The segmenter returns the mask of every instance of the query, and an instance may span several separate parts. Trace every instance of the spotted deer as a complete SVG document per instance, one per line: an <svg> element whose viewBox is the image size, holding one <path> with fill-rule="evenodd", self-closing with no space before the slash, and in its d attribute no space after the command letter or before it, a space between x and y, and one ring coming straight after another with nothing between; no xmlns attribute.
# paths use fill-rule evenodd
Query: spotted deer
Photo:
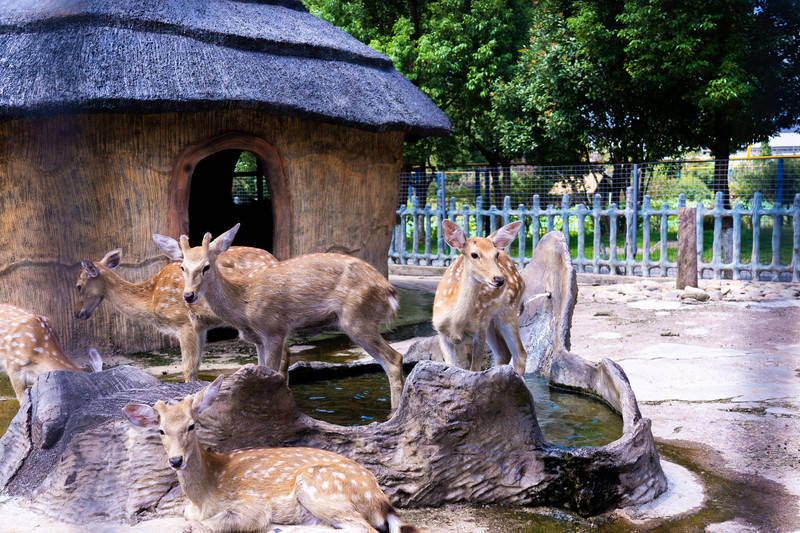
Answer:
<svg viewBox="0 0 800 533"><path fill-rule="evenodd" d="M390 387L392 411L397 408L403 387L402 356L388 345L379 332L381 322L396 315L398 304L396 289L375 268L358 258L332 253L310 254L286 260L268 269L254 269L238 278L227 275L220 267L221 254L228 249L240 224L213 240L210 233L206 233L200 246L191 248L185 235L181 236L180 243L168 237L153 235L164 253L181 262L184 278L184 300L193 305L203 296L212 310L241 332L243 339L256 345L259 363L287 375L288 360L287 341L290 332L299 328L315 326L337 319L339 327L357 344L379 362L387 373Z"/></svg>
<svg viewBox="0 0 800 533"><path fill-rule="evenodd" d="M524 281L510 257L503 249L511 243L521 227L521 220L503 226L487 238L479 237L467 238L461 228L450 220L444 220L442 225L446 242L461 253L446 270L435 292L432 320L446 362L476 371L481 369L485 354L485 342L490 343L496 364L507 364L510 360L517 374L524 374L527 356L519 331L518 316L524 291ZM470 343L472 347L470 358L469 349Z"/></svg>
<svg viewBox="0 0 800 533"><path fill-rule="evenodd" d="M122 249L116 249L108 252L103 258L96 262L85 260L81 262L82 269L79 273L76 285L78 296L76 318L87 320L105 297L119 311L133 320L151 323L164 333L178 338L181 352L184 381L196 381L208 329L226 325L203 300L190 307L183 299L183 277L178 263L169 263L156 275L142 283L130 283L113 272L121 261ZM264 250L247 247L233 247L219 257L220 269L232 278L238 275L236 268L266 268L278 263L276 258Z"/></svg>
<svg viewBox="0 0 800 533"><path fill-rule="evenodd" d="M187 396L182 402L170 406L159 400L153 407L142 404L127 404L122 411L130 422L139 427L158 428L170 467L176 471L181 487L188 500L183 514L187 520L200 522L202 526L214 532L264 531L272 524L321 524L373 533L386 526L391 533L418 533L417 528L401 523L393 507L369 471L357 463L333 452L305 447L239 449L225 453L216 453L206 450L199 442L196 429L198 419L211 405L218 396L223 378L219 376L215 381L196 394Z"/></svg>
<svg viewBox="0 0 800 533"><path fill-rule="evenodd" d="M8 375L18 401L22 401L26 387L31 386L40 374L54 370L62 370L83 371L64 354L55 332L46 317L34 314L21 308L7 304L0 304L0 363ZM97 351L92 347L89 351L89 365L94 372L102 371L102 359Z"/></svg>

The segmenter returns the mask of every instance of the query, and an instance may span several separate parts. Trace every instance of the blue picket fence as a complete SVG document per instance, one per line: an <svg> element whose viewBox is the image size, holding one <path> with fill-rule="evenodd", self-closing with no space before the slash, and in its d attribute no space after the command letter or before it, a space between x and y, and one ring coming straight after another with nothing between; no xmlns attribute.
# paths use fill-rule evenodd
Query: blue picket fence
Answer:
<svg viewBox="0 0 800 533"><path fill-rule="evenodd" d="M670 248L675 248L677 243L669 240L671 223L675 227L679 208L686 206L686 197L680 194L677 207L672 208L665 202L659 207L651 205L651 199L645 195L640 206L635 204L629 191L624 209L611 202L603 209L600 195L594 195L592 208L580 204L570 207L570 195L563 195L560 206L541 206L539 196L534 195L530 206L520 205L513 209L507 196L501 209L495 206L484 209L464 204L457 208L455 198L438 198L435 206L415 207L402 206L397 212L402 223L395 228L389 253L390 263L447 266L458 254L444 242L441 221L448 218L461 225L467 235L485 235L514 220L523 220L523 228L509 252L520 267L525 267L542 234L560 227L573 251L573 262L579 272L608 273L644 276L674 276L677 269L676 261L669 260ZM796 195L792 207L763 207L760 193L755 193L750 208L737 203L732 209L724 209L722 194L718 193L712 206L708 207L699 202L696 207L698 263L699 275L704 278L719 278L800 281L800 194ZM772 219L771 260L767 263L761 263L761 221L768 217ZM781 262L782 229L791 226L792 244L790 262ZM704 219L713 218L713 236L710 245L710 261L704 260ZM750 221L752 241L749 257L743 259L743 219ZM591 231L592 255L586 258L587 221ZM731 229L723 230L724 217L731 217L733 224ZM654 230L658 235L657 246L651 247L651 234ZM642 233L641 250L638 250L637 232ZM624 240L618 239L618 233L625 231Z"/></svg>

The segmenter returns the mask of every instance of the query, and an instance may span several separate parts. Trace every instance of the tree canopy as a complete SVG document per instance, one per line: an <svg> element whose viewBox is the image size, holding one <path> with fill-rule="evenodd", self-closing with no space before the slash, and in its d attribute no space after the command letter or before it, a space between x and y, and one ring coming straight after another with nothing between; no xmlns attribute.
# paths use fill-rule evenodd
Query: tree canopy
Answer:
<svg viewBox="0 0 800 533"><path fill-rule="evenodd" d="M784 127L796 124L800 115L800 57L800 10L795 0L712 0L700 3L683 0L539 0L532 3L516 0L392 0L376 3L361 0L305 0L311 12L332 22L391 58L398 70L419 86L451 119L454 135L445 139L427 139L407 146L407 163L449 165L482 159L494 166L523 157L538 163L562 163L586 160L593 151L614 162L644 161L676 156L690 149L706 148L722 159L739 146L768 137Z"/></svg>

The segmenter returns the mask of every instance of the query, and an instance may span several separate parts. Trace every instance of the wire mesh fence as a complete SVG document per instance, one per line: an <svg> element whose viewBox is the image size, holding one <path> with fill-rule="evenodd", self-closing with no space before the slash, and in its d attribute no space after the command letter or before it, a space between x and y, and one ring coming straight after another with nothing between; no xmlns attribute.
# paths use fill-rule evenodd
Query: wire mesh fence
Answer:
<svg viewBox="0 0 800 533"><path fill-rule="evenodd" d="M406 195L398 210L400 224L395 228L389 260L400 264L447 265L456 254L444 242L439 226L443 218L456 218L469 235L487 235L503 223L521 218L524 230L511 249L511 254L520 265L525 265L542 234L555 230L564 232L577 267L584 272L666 276L675 276L678 207L698 206L698 260L701 276L752 279L798 280L800 269L800 158L783 157L724 161L692 161L621 165L578 165L567 167L521 167L508 171L510 189L497 184L490 168L438 172L425 184L418 175L409 175L404 185ZM493 199L494 187L511 194ZM613 188L606 181L616 173L618 181ZM620 183L628 186L620 191L615 189Z"/></svg>
<svg viewBox="0 0 800 533"><path fill-rule="evenodd" d="M655 204L667 203L675 208L679 195L684 194L690 206L700 202L712 202L717 191L722 193L725 207L730 208L738 202L747 207L755 192L760 192L765 205L789 206L800 189L800 156L734 158L726 160L667 161L617 164L588 164L555 166L513 165L490 168L478 167L422 172L408 172L401 174L400 204L420 208L426 205L434 207L441 190L446 199L455 198L457 205L467 204L485 209L492 205L499 206L507 195L513 206L530 203L533 195L538 195L543 206L560 204L562 196L568 194L572 205L591 205L595 195L600 194L604 206L612 202L622 205L626 200L626 191L630 190L639 206L646 195ZM479 197L483 205L475 205Z"/></svg>

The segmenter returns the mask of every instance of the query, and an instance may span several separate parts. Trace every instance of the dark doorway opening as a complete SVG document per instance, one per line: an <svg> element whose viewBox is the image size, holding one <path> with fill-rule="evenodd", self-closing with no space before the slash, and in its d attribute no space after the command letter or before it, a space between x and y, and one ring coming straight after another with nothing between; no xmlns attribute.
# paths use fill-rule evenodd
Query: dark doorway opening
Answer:
<svg viewBox="0 0 800 533"><path fill-rule="evenodd" d="M222 150L207 157L198 162L192 175L188 209L190 244L196 246L200 244L205 233L210 232L215 238L236 224L241 223L233 244L237 246L249 246L272 251L274 220L272 201L263 164L253 152L238 150ZM236 338L236 331L227 327L209 332L208 341Z"/></svg>
<svg viewBox="0 0 800 533"><path fill-rule="evenodd" d="M221 150L199 161L192 176L188 210L190 244L198 245L207 231L215 237L227 230L237 223L242 223L233 245L256 247L272 251L274 223L272 201L262 161L251 152L239 150Z"/></svg>

